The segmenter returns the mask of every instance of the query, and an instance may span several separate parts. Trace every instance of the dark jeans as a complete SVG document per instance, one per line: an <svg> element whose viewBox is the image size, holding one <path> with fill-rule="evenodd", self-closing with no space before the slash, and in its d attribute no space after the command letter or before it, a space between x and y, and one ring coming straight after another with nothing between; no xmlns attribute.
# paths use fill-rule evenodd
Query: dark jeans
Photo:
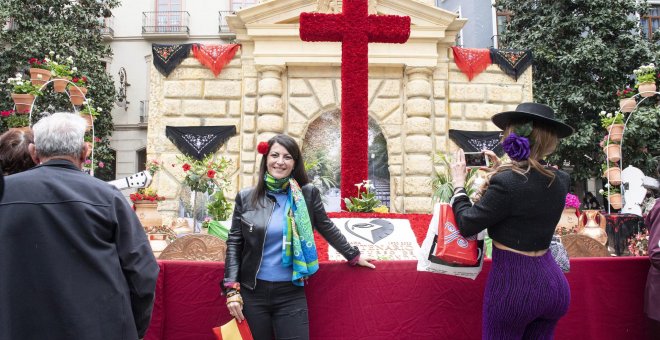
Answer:
<svg viewBox="0 0 660 340"><path fill-rule="evenodd" d="M244 301L243 313L247 320L255 340L272 340L273 332L276 340L286 340L290 339L309 340L309 331L308 310L304 288L294 285L290 282L273 282L257 280L256 289L252 291L246 288L241 290L241 295Z"/></svg>

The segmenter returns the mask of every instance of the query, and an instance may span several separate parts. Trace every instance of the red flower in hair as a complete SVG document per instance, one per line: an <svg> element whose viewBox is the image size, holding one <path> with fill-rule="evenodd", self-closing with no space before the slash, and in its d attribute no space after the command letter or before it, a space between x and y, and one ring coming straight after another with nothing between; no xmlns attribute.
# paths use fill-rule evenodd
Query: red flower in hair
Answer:
<svg viewBox="0 0 660 340"><path fill-rule="evenodd" d="M257 150L260 154L264 155L268 152L269 148L268 142L260 142L258 145Z"/></svg>

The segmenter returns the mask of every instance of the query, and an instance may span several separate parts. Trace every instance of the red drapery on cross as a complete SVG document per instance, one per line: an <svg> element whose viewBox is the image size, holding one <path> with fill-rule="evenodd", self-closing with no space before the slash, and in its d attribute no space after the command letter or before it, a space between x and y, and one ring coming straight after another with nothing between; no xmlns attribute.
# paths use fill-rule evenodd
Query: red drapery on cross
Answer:
<svg viewBox="0 0 660 340"><path fill-rule="evenodd" d="M341 194L343 198L355 196L356 190L355 184L360 183L368 178L368 42L391 43L406 43L410 34L410 17L387 15L368 15L368 0L343 0L342 14L300 13L300 36L303 41L325 41L342 42L342 55L341 78L342 82L341 115L342 124L341 131ZM342 199L342 208L346 207Z"/></svg>

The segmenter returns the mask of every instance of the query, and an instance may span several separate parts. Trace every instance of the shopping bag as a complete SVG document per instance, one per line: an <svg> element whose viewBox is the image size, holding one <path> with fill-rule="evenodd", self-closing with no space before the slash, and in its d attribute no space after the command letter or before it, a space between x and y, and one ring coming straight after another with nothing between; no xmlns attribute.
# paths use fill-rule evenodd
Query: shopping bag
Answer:
<svg viewBox="0 0 660 340"><path fill-rule="evenodd" d="M219 327L212 328L213 332L218 340L253 340L251 332L249 328L247 320L243 320L242 322L238 323L234 317L229 322Z"/></svg>
<svg viewBox="0 0 660 340"><path fill-rule="evenodd" d="M435 253L437 258L449 263L453 263L463 265L473 265L477 263L478 259L478 244L476 235L469 237L463 237L460 233L456 223L452 207L449 204L443 203L440 206L438 228Z"/></svg>
<svg viewBox="0 0 660 340"><path fill-rule="evenodd" d="M448 262L436 256L436 251L438 243L438 226L440 219L441 204L437 203L434 207L434 212L427 231L427 234L417 255L418 261L417 270L429 272L456 276L460 277L469 278L474 280L482 270L483 261L484 239L485 231L478 234L476 238L477 250L477 262L472 265L467 265Z"/></svg>

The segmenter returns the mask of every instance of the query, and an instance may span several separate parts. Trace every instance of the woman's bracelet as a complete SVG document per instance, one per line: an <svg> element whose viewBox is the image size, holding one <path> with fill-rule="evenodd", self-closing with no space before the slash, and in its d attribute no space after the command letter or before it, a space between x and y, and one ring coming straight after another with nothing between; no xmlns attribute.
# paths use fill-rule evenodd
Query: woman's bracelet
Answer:
<svg viewBox="0 0 660 340"><path fill-rule="evenodd" d="M228 296L227 299L226 304L228 305L233 302L238 302L242 307L243 305L243 300L240 294L238 292L231 296Z"/></svg>

